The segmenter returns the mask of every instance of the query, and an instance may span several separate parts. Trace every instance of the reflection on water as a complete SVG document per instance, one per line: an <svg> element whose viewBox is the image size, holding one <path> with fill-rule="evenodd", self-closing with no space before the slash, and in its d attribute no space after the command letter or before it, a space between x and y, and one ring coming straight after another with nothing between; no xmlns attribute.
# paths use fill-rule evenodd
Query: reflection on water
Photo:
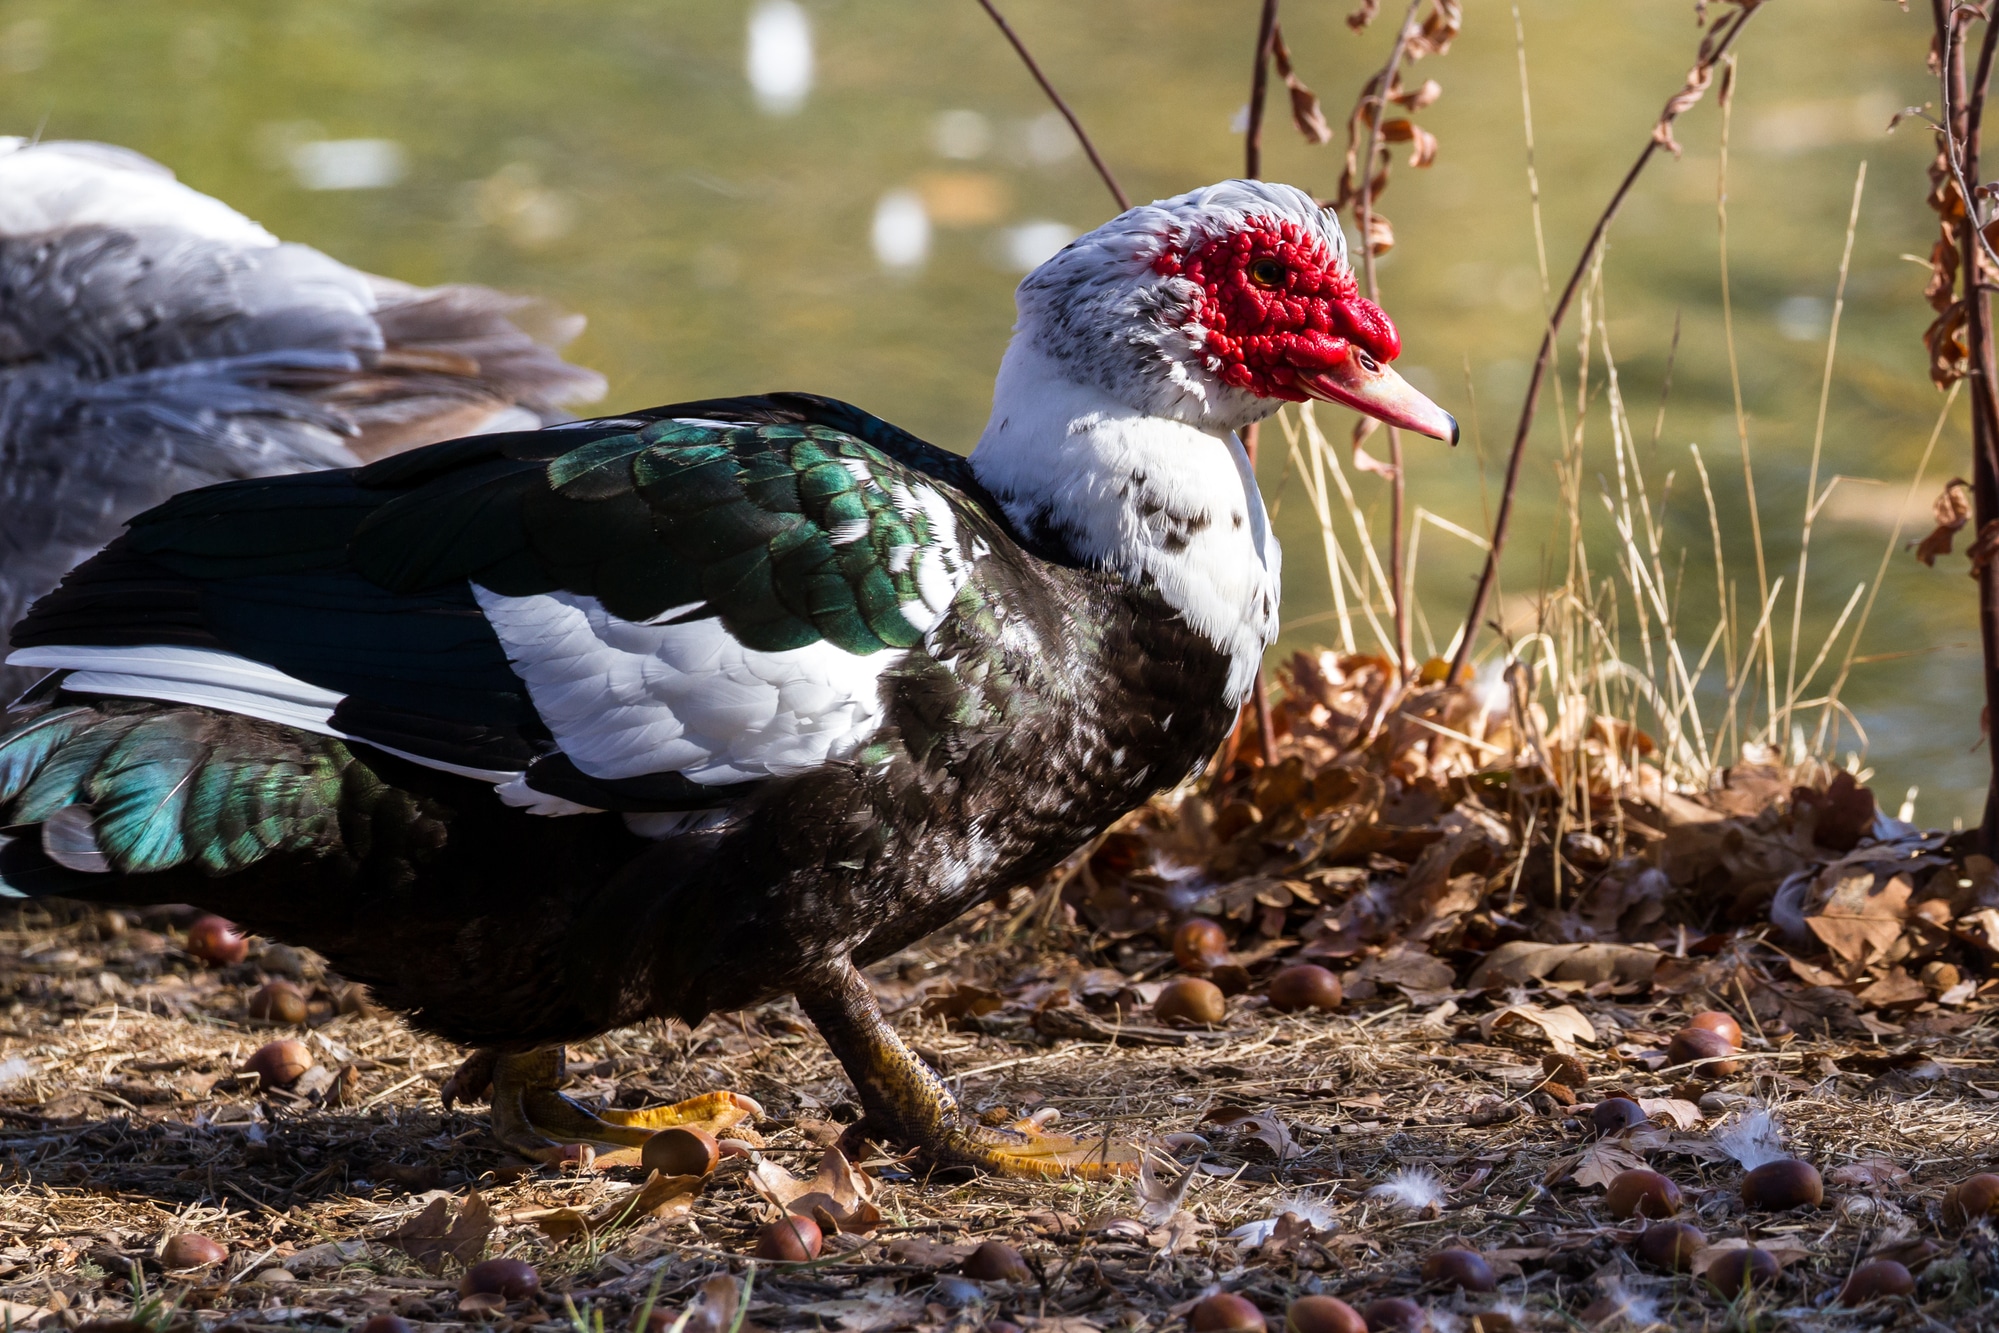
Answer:
<svg viewBox="0 0 1999 1333"><path fill-rule="evenodd" d="M623 0L435 0L421 5L289 0L0 0L0 132L109 139L149 153L276 230L361 266L415 282L477 280L546 294L591 317L575 355L611 376L611 407L784 386L850 397L946 445L968 448L982 423L1019 273L1109 212L1103 187L976 4L869 0L714 0L670 6ZM1771 571L1794 573L1824 342L1854 169L1870 161L1820 475L1845 474L1813 537L1804 657L1881 557L1939 402L1923 376L1921 270L1934 225L1921 203L1929 144L1918 126L1884 134L1888 113L1925 99L1926 20L1871 0L1763 10L1742 42L1729 211L1737 348ZM1498 465L1523 388L1544 298L1527 191L1514 33L1501 7L1474 6L1456 48L1422 68L1445 92L1421 117L1443 146L1428 172L1400 168L1383 202L1400 244L1382 263L1383 301L1403 329L1407 373L1466 422L1464 448L1410 444L1413 499L1464 528L1484 529ZM1708 461L1737 598L1756 599L1716 262L1717 111L1710 100L1681 123L1684 158L1654 163L1614 230L1605 286L1608 337L1656 497L1669 491L1667 560L1696 647L1714 622L1715 572L1689 444ZM1248 0L1016 0L1006 7L1136 198L1158 197L1234 172L1255 8ZM1601 0L1522 0L1549 265L1559 275L1691 58L1691 5L1619 6L1607 25ZM1981 777L1973 606L1961 556L1931 571L1896 557L1848 687L1891 807L1914 784L1925 820L1976 815ZM1337 123L1389 35L1348 33L1339 5L1288 9L1286 38ZM1325 640L1330 596L1307 506L1272 451L1263 480L1291 548L1287 645ZM1552 466L1558 412L1548 404L1501 604L1521 607L1560 552ZM1476 570L1476 550L1431 528L1420 557L1418 647L1447 645ZM1329 193L1340 150L1299 144L1279 120L1271 129L1267 173ZM1585 425L1587 521L1610 450L1599 395ZM1950 424L1915 509L1964 463L1963 421ZM1377 532L1387 525L1377 478L1358 478ZM1659 406L1677 322L1670 395Z"/></svg>

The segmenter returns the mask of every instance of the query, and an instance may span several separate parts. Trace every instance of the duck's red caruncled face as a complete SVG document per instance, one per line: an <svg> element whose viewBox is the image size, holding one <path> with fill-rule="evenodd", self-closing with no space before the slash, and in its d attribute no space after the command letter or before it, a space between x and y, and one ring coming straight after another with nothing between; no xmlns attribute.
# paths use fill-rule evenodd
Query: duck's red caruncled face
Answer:
<svg viewBox="0 0 1999 1333"><path fill-rule="evenodd" d="M1456 422L1386 366L1400 353L1400 339L1393 324L1379 306L1361 295L1349 269L1301 226L1281 219L1251 217L1239 228L1187 252L1168 251L1154 264L1157 272L1190 280L1202 293L1191 322L1205 331L1205 347L1218 378L1262 398L1301 401L1313 398L1339 402L1394 424L1455 442Z"/></svg>

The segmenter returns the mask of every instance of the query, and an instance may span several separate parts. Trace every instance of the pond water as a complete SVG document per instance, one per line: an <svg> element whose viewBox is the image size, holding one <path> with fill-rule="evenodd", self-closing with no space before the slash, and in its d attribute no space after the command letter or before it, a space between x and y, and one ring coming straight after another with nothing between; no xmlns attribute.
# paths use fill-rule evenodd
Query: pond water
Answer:
<svg viewBox="0 0 1999 1333"><path fill-rule="evenodd" d="M572 355L610 376L610 408L777 387L835 393L961 451L978 436L1022 268L1111 212L1107 193L973 0L705 0L670 5L619 0L0 0L0 132L115 141L145 151L287 237L415 283L473 280L545 295L590 318ZM1920 125L1885 131L1891 112L1926 99L1927 18L1875 0L1779 0L1760 12L1744 35L1732 128L1729 241L1738 356L1770 576L1794 572L1829 316L1856 170L1867 165L1820 470L1886 484L1843 483L1819 516L1805 603L1806 660L1857 582L1872 577L1941 403L1924 375L1922 269L1935 227L1922 202L1931 141ZM1400 242L1379 266L1383 302L1404 333L1404 366L1467 424L1465 448L1409 444L1412 502L1479 530L1538 334L1540 296L1513 12L1473 0L1461 40L1411 72L1444 88L1420 119L1441 141L1433 168L1398 167L1382 203ZM1681 122L1682 158L1655 160L1612 232L1605 279L1607 330L1655 489L1677 470L1666 519L1669 564L1685 549L1684 602L1696 653L1713 619L1711 540L1687 450L1699 444L1715 479L1726 563L1753 625L1756 582L1722 322L1715 205L1720 118L1711 98ZM1004 5L1135 198L1153 198L1238 172L1254 0L1010 0ZM1683 0L1520 0L1548 260L1558 279L1691 60L1698 32ZM1961 554L1931 570L1898 553L1887 572L1846 696L1869 734L1867 761L1891 810L1912 785L1923 821L1976 820L1983 791L1973 589ZM1283 16L1300 75L1321 93L1337 131L1362 80L1384 58L1394 14L1357 36L1341 20L1353 5L1293 2ZM1286 648L1330 640L1330 592L1309 507L1270 448L1261 468L1289 549ZM1517 599L1561 565L1553 415L1544 410L1505 580ZM1419 648L1447 643L1471 588L1478 552L1432 528L1421 547ZM1282 119L1277 91L1265 174L1330 194L1341 145L1307 147ZM1917 507L1969 463L1962 407L1945 428ZM1596 478L1612 468L1600 401L1585 429L1586 515L1601 527ZM1382 482L1361 476L1360 497L1385 529ZM1649 442L1677 324L1677 351L1656 446Z"/></svg>

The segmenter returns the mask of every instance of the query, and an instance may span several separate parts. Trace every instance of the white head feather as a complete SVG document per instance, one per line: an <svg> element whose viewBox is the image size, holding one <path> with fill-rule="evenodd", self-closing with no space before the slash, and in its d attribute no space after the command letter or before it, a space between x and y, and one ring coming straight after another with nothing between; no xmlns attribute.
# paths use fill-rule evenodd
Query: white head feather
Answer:
<svg viewBox="0 0 1999 1333"><path fill-rule="evenodd" d="M1167 252L1188 253L1259 218L1298 228L1345 269L1347 249L1337 218L1301 189L1263 181L1230 180L1128 210L1074 241L1027 276L1018 286L1016 337L1060 364L1069 376L1146 415L1169 418L1207 430L1237 430L1274 412L1281 404L1222 382L1205 344L1207 331L1196 322L1202 290L1187 277L1158 272L1156 264Z"/></svg>

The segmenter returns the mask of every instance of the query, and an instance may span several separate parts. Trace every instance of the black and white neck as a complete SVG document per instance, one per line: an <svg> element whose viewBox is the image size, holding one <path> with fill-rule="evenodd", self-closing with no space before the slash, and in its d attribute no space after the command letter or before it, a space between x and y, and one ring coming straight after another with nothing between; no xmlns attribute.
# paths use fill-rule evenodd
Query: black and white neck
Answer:
<svg viewBox="0 0 1999 1333"><path fill-rule="evenodd" d="M1278 627L1281 558L1248 460L1233 428L1196 424L1132 407L1099 385L1078 381L1024 329L1009 347L998 375L993 413L972 457L973 469L1014 524L1138 585L1150 586L1231 661L1226 702L1239 706Z"/></svg>

